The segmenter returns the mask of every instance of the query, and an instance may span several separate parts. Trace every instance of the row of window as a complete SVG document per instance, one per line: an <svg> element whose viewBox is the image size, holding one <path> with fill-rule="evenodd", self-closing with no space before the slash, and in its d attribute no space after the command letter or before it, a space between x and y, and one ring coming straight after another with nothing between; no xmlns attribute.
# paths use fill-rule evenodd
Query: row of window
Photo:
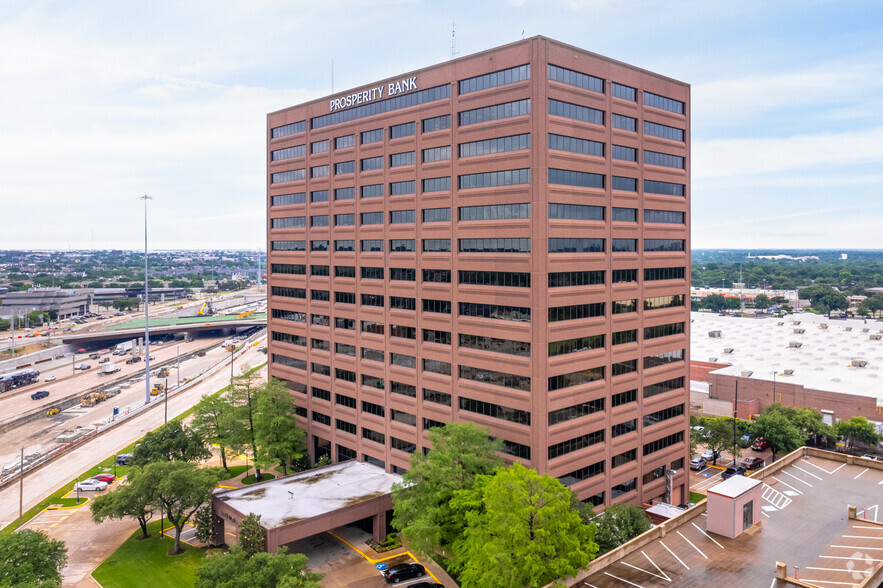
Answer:
<svg viewBox="0 0 883 588"><path fill-rule="evenodd" d="M458 239L458 252L490 252L527 253L531 251L529 238L476 238L476 239ZM548 253L604 253L606 249L604 238L548 238ZM644 239L644 252L683 252L685 245L685 239ZM306 251L307 242L303 240L279 240L271 242L271 251ZM424 252L450 252L450 239L423 239L422 243ZM416 252L416 239L390 239L390 252ZM611 239L612 252L637 252L637 239ZM382 252L384 243L383 239L360 240L361 252ZM355 240L334 240L334 251L355 251ZM310 240L310 251L330 251L331 240Z"/></svg>

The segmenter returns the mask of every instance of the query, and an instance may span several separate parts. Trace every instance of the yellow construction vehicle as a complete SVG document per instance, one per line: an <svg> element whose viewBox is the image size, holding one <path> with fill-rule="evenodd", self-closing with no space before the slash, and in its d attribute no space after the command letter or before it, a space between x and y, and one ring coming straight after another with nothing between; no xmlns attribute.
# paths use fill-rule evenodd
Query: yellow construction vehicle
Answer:
<svg viewBox="0 0 883 588"><path fill-rule="evenodd" d="M150 395L155 396L165 391L165 388L163 384L159 383L158 383L153 386Z"/></svg>
<svg viewBox="0 0 883 588"><path fill-rule="evenodd" d="M248 317L255 313L255 311L251 310L253 311L249 311L243 312L237 315L236 316L237 319L243 319Z"/></svg>
<svg viewBox="0 0 883 588"><path fill-rule="evenodd" d="M93 392L83 395L81 399L81 407L89 407L94 406L101 401L105 400L105 393L100 391L96 392Z"/></svg>
<svg viewBox="0 0 883 588"><path fill-rule="evenodd" d="M46 412L46 416L54 416L58 414L60 410L56 407L50 407Z"/></svg>
<svg viewBox="0 0 883 588"><path fill-rule="evenodd" d="M230 344L225 346L224 347L225 351L231 352L235 350L236 346L234 344Z"/></svg>
<svg viewBox="0 0 883 588"><path fill-rule="evenodd" d="M158 371L157 376L161 378L165 378L169 376L170 371L168 367L163 367Z"/></svg>

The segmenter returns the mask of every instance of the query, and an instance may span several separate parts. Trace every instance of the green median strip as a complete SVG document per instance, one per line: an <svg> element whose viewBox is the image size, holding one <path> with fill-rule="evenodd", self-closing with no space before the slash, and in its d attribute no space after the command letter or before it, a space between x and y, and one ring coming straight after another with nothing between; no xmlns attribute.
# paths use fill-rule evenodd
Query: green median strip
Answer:
<svg viewBox="0 0 883 588"><path fill-rule="evenodd" d="M69 499L63 498L72 491L76 482L76 478L64 485L23 514L1 530L0 534L10 534L49 506L55 504L73 505L77 498ZM84 480L100 473L113 473L116 455L113 455L87 470L79 476L78 480ZM171 420L182 420L192 414L195 409L195 405ZM116 466L116 474L118 478L123 476L128 470L128 466ZM268 364L265 362L248 371L245 375L252 375ZM136 441L117 453L133 453ZM212 397L222 394L230 389L229 385L211 395Z"/></svg>

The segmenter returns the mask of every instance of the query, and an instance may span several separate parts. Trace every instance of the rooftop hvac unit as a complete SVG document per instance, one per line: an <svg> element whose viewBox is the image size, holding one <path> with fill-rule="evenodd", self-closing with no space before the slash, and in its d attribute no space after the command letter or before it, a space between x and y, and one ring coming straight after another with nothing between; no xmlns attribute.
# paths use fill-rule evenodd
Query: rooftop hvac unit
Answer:
<svg viewBox="0 0 883 588"><path fill-rule="evenodd" d="M753 371L747 370L741 372L741 376L745 378L748 378L752 376L753 375Z"/></svg>
<svg viewBox="0 0 883 588"><path fill-rule="evenodd" d="M716 363L718 359L718 357L709 357L709 362L712 363Z"/></svg>
<svg viewBox="0 0 883 588"><path fill-rule="evenodd" d="M863 327L861 332L865 333L869 332L870 329L866 327L864 329Z"/></svg>
<svg viewBox="0 0 883 588"><path fill-rule="evenodd" d="M852 327L847 327L844 329L847 333L848 332L852 331Z"/></svg>
<svg viewBox="0 0 883 588"><path fill-rule="evenodd" d="M796 341L793 341L789 342L789 347L792 348L798 348L802 347L802 342Z"/></svg>
<svg viewBox="0 0 883 588"><path fill-rule="evenodd" d="M722 337L722 332L719 330L715 330L713 331L709 331L707 335L711 338L718 338Z"/></svg>
<svg viewBox="0 0 883 588"><path fill-rule="evenodd" d="M851 362L852 367L856 367L861 368L865 367L868 365L868 361L863 359L853 359Z"/></svg>
<svg viewBox="0 0 883 588"><path fill-rule="evenodd" d="M794 334L803 334L805 333L805 329L803 328L796 328L793 330Z"/></svg>
<svg viewBox="0 0 883 588"><path fill-rule="evenodd" d="M828 325L825 323L821 323L819 326L820 329L822 330L826 330L828 329Z"/></svg>
<svg viewBox="0 0 883 588"><path fill-rule="evenodd" d="M793 320L792 323L794 325L800 325L801 323L801 321L797 320Z"/></svg>
<svg viewBox="0 0 883 588"><path fill-rule="evenodd" d="M790 376L794 374L794 370L792 369L786 369L783 371L783 375L788 376Z"/></svg>
<svg viewBox="0 0 883 588"><path fill-rule="evenodd" d="M729 347L728 348L724 348L723 353L725 354L729 354L733 353L734 349Z"/></svg>
<svg viewBox="0 0 883 588"><path fill-rule="evenodd" d="M870 340L878 341L882 339L883 339L883 335L879 334L873 334L869 335Z"/></svg>
<svg viewBox="0 0 883 588"><path fill-rule="evenodd" d="M777 321L777 326L783 326L784 324L784 322L783 321L779 321L778 323Z"/></svg>

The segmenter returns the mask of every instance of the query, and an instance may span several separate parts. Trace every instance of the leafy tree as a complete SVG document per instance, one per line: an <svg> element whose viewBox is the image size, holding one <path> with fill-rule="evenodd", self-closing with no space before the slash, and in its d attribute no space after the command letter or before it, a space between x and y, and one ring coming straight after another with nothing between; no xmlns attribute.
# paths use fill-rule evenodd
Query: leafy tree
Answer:
<svg viewBox="0 0 883 588"><path fill-rule="evenodd" d="M702 307L711 310L715 312L719 312L727 308L727 300L722 294L712 294L705 297L702 301Z"/></svg>
<svg viewBox="0 0 883 588"><path fill-rule="evenodd" d="M276 554L261 552L249 557L237 543L227 553L210 555L206 558L205 563L196 570L197 581L194 588L321 588L319 582L325 575L309 572L307 568L308 558L302 554L286 554L286 547L281 547Z"/></svg>
<svg viewBox="0 0 883 588"><path fill-rule="evenodd" d="M140 307L140 300L137 298L117 298L112 301L111 306L115 309L121 311L136 309Z"/></svg>
<svg viewBox="0 0 883 588"><path fill-rule="evenodd" d="M760 294L755 297L754 302L755 308L763 310L770 308L772 302L770 298L765 294Z"/></svg>
<svg viewBox="0 0 883 588"><path fill-rule="evenodd" d="M147 523L154 516L156 498L153 487L145 484L134 484L133 480L137 477L130 474L128 483L120 486L114 491L97 496L92 500L90 507L94 523L100 523L108 519L121 519L127 517L135 518L138 522L142 532L142 539L146 539L148 535Z"/></svg>
<svg viewBox="0 0 883 588"><path fill-rule="evenodd" d="M185 428L178 420L172 420L154 431L148 432L133 451L132 465L143 466L149 463L164 461L183 461L194 462L207 459L211 456L202 437L192 428Z"/></svg>
<svg viewBox="0 0 883 588"><path fill-rule="evenodd" d="M0 319L0 331L4 331L9 330L11 325L10 321L4 319Z"/></svg>
<svg viewBox="0 0 883 588"><path fill-rule="evenodd" d="M848 447L852 448L857 441L866 445L875 446L880 440L880 436L876 432L874 425L868 421L865 417L858 416L852 418L848 421L841 421L837 423L836 430L839 437L846 442Z"/></svg>
<svg viewBox="0 0 883 588"><path fill-rule="evenodd" d="M257 453L254 460L267 468L281 463L284 476L294 461L305 455L305 431L298 426L294 403L290 393L279 380L274 378L261 387L257 399Z"/></svg>
<svg viewBox="0 0 883 588"><path fill-rule="evenodd" d="M231 401L234 407L234 415L239 424L235 429L237 436L234 442L234 448L250 452L256 461L258 454L258 435L256 429L257 398L260 392L260 385L255 385L253 377L246 375L241 375L232 380L230 393ZM260 463L255 461L255 480L261 480Z"/></svg>
<svg viewBox="0 0 883 588"><path fill-rule="evenodd" d="M209 395L203 396L199 403L195 406L194 415L191 426L199 435L205 445L212 444L218 445L224 469L229 470L226 459L228 449L234 444L237 436L236 428L239 423L234 415L234 407L228 395L219 394L213 396Z"/></svg>
<svg viewBox="0 0 883 588"><path fill-rule="evenodd" d="M266 534L264 529L260 524L261 515L257 515L253 513L249 513L239 524L239 544L248 557L250 557L265 550L266 538Z"/></svg>
<svg viewBox="0 0 883 588"><path fill-rule="evenodd" d="M779 451L789 452L793 451L805 443L806 435L792 423L781 412L774 410L767 410L757 418L753 426L753 431L756 436L764 438L770 445L772 452L772 459L774 462Z"/></svg>
<svg viewBox="0 0 883 588"><path fill-rule="evenodd" d="M717 418L713 419L706 419L705 424L706 429L705 436L705 441L709 449L713 450L715 454L727 450L738 452L738 446L737 439L734 439L733 422L733 418ZM713 465L717 465L717 456L713 461ZM739 435L737 427L736 435ZM735 459L739 455L734 455Z"/></svg>
<svg viewBox="0 0 883 588"><path fill-rule="evenodd" d="M805 407L801 408L783 405L779 403L775 403L768 406L765 412L777 412L781 414L786 418L808 437L813 439L813 443L817 445L822 442L828 439L837 439L837 433L834 428L824 422L821 413L811 408Z"/></svg>
<svg viewBox="0 0 883 588"><path fill-rule="evenodd" d="M596 538L602 552L610 551L646 531L651 527L651 521L642 508L636 505L628 504L613 504L606 509L602 515L598 518Z"/></svg>
<svg viewBox="0 0 883 588"><path fill-rule="evenodd" d="M211 506L205 505L196 510L192 518L192 522L196 529L195 538L204 543L211 543L213 538L214 524L214 519Z"/></svg>
<svg viewBox="0 0 883 588"><path fill-rule="evenodd" d="M327 466L331 464L331 457L327 454L323 454L317 459L314 467L318 468Z"/></svg>
<svg viewBox="0 0 883 588"><path fill-rule="evenodd" d="M158 461L147 465L142 469L130 470L129 475L134 476L131 483L139 488L153 487L154 505L163 511L175 528L175 540L170 555L180 553L180 535L186 522L200 507L209 502L218 480L223 476L223 468L200 468L196 464L185 461Z"/></svg>
<svg viewBox="0 0 883 588"><path fill-rule="evenodd" d="M573 575L596 555L599 546L594 542L595 526L584 524L579 511L572 508L572 492L555 478L540 475L517 462L507 468L498 470L494 476L480 476L483 480L474 488L455 492L454 508L463 497L471 509L466 513L467 527L462 538L455 542L457 569L461 570L459 581L464 588L490 586L543 586L564 576Z"/></svg>
<svg viewBox="0 0 883 588"><path fill-rule="evenodd" d="M61 586L61 571L67 562L67 549L63 541L53 539L41 532L29 529L25 529L6 535L0 535L0 586L9 587L17 586L56 587Z"/></svg>
<svg viewBox="0 0 883 588"><path fill-rule="evenodd" d="M412 453L410 461L410 469L403 477L403 483L394 485L392 493L394 508L393 526L401 531L403 536L414 548L427 554L442 550L451 550L453 542L463 535L466 523L452 508L450 503L456 491L471 489L477 475L490 475L503 461L496 455L502 448L502 439L491 440L487 429L468 423L464 424L448 423L443 427L429 429L429 438L433 448L426 456L421 452Z"/></svg>

